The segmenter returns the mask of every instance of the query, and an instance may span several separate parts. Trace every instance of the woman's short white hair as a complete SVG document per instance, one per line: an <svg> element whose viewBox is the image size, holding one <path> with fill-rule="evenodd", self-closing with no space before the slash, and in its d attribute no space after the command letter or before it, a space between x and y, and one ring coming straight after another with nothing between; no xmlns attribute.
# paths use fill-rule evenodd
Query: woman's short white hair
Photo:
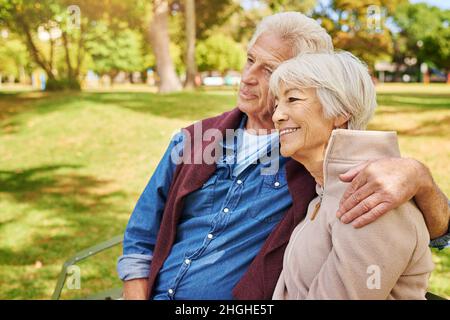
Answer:
<svg viewBox="0 0 450 320"><path fill-rule="evenodd" d="M365 64L349 52L343 51L327 54L303 54L284 62L275 70L270 79L270 89L273 95L279 96L281 83L286 88L314 88L323 108L324 116L329 119L344 116L349 117L347 129L361 130L365 129L374 112L377 105L375 87Z"/></svg>
<svg viewBox="0 0 450 320"><path fill-rule="evenodd" d="M264 18L258 25L248 45L249 50L255 43L260 35L266 32L273 33L277 35L283 40L287 41L293 50L292 54L295 56L301 53L316 52L333 52L333 44L331 38L326 31L317 21L298 12L282 12Z"/></svg>

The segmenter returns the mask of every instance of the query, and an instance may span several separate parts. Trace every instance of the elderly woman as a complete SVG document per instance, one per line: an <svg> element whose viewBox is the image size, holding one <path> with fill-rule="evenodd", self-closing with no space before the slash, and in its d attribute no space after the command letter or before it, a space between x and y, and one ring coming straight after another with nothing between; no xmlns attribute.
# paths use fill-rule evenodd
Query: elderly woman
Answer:
<svg viewBox="0 0 450 320"><path fill-rule="evenodd" d="M386 157L396 157L400 155L395 132L363 131L372 115L376 104L375 89L366 67L350 53L341 52L330 54L306 54L285 62L276 69L270 80L271 92L277 97L273 120L280 136L281 154L286 157L291 157L302 164L316 180L317 196L309 205L306 217L294 230L284 254L283 269L273 295L273 299L424 299L430 273L434 267L428 245L430 238L422 215L412 201L401 206L364 228L356 229L339 221L336 216L340 199L347 185L339 180L339 175L365 161Z"/></svg>

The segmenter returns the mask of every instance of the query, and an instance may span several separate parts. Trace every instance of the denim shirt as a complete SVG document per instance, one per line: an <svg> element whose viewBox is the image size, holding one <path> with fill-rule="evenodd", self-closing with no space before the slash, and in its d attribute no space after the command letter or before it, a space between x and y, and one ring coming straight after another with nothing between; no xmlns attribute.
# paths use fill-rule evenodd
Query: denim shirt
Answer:
<svg viewBox="0 0 450 320"><path fill-rule="evenodd" d="M173 246L159 273L153 292L152 299L232 299L232 290L243 275L270 233L282 218L284 213L292 205L292 199L288 191L285 170L286 158L280 157L271 161L279 161L279 171L271 175L261 175L261 169L273 164L260 161L250 165L237 176L232 176L238 145L223 142L221 146L234 152L224 152L222 158L218 161L216 171L200 189L188 195L185 200L184 207L177 229L177 235ZM163 157L137 203L126 228L123 245L123 254L118 261L118 271L120 279L127 280L148 277L153 250L155 245L165 203L176 166L171 159L171 154L182 155L183 135L179 132L171 141ZM442 248L450 245L450 234L433 241L431 245ZM239 127L244 128L246 118L244 117ZM270 147L278 143L278 138Z"/></svg>

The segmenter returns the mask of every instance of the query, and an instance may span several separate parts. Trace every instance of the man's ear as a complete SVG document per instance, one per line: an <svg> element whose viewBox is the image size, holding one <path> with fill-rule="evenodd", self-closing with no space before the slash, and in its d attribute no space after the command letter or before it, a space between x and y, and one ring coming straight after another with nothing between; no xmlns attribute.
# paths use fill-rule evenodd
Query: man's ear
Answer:
<svg viewBox="0 0 450 320"><path fill-rule="evenodd" d="M347 125L350 118L350 116L348 115L342 115L337 117L336 117L334 121L334 128L339 128L343 129L348 127Z"/></svg>

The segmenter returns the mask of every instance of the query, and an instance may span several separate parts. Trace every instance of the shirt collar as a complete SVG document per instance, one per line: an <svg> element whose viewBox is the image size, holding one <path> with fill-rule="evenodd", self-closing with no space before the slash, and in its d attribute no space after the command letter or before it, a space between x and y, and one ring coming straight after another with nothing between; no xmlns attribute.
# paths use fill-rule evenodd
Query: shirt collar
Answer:
<svg viewBox="0 0 450 320"><path fill-rule="evenodd" d="M223 148L227 149L234 150L236 146L236 140L237 140L241 141L242 136L240 136L238 140L236 136L233 142L229 141L227 141L226 137L219 143ZM238 129L242 129L238 131L239 135L242 135L245 128L246 123L248 118L247 115L244 114L240 122Z"/></svg>

